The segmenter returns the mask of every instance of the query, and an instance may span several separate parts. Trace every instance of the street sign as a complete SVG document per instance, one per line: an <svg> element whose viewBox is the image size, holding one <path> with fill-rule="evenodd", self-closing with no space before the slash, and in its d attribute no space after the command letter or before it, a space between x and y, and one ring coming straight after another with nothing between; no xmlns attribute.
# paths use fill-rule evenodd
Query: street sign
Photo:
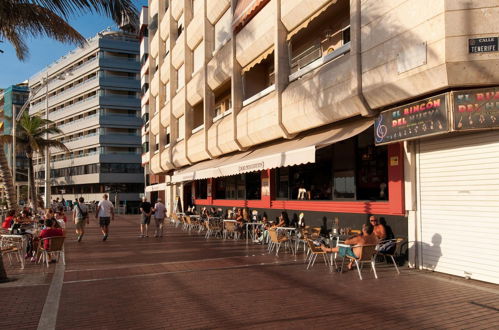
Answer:
<svg viewBox="0 0 499 330"><path fill-rule="evenodd" d="M469 53L478 53L495 52L499 50L499 37L488 37L484 38L475 38L469 39Z"/></svg>

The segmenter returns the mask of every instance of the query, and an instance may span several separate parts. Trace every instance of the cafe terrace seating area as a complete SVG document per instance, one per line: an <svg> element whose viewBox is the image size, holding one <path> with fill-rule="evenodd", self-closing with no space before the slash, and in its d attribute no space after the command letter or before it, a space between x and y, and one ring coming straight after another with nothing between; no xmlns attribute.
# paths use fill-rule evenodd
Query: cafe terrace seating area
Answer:
<svg viewBox="0 0 499 330"><path fill-rule="evenodd" d="M397 238L390 240L384 240L375 245L363 245L359 259L351 256L341 257L336 253L324 252L321 248L321 244L327 247L345 246L344 241L354 235L358 235L362 231L349 228L334 227L326 234L321 231L321 227L301 226L292 227L280 226L271 221L263 221L255 210L248 221L236 221L236 211L229 209L224 213L221 208L210 214L204 207L199 214L194 210L189 209L186 213L180 212L173 213L170 219L173 226L192 235L201 235L208 239L233 240L242 240L248 245L261 245L264 252L277 257L287 254L296 258L301 257L307 270L312 270L317 263L323 263L319 267L324 268L329 272L343 273L346 269L343 265L351 261L353 266L352 270L356 271L360 280L368 276L378 279L377 266L388 267L393 267L396 274L401 274L397 265L405 239ZM389 241L393 242L391 251L385 252L378 251L380 246ZM371 274L367 275L363 268L364 264L368 264Z"/></svg>

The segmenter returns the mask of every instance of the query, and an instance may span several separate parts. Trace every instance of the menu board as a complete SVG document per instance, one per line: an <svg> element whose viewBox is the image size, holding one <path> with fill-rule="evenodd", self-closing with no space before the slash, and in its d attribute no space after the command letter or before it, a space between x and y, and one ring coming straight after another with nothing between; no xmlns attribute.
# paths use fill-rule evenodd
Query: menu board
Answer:
<svg viewBox="0 0 499 330"><path fill-rule="evenodd" d="M453 128L458 131L465 130L499 128L499 87L494 87L492 88L487 88L459 91L452 92L453 98Z"/></svg>
<svg viewBox="0 0 499 330"><path fill-rule="evenodd" d="M449 131L449 125L446 94L442 94L434 97L424 99L402 106L382 112L376 119L374 125L374 136L376 145L412 139L437 134L445 133Z"/></svg>

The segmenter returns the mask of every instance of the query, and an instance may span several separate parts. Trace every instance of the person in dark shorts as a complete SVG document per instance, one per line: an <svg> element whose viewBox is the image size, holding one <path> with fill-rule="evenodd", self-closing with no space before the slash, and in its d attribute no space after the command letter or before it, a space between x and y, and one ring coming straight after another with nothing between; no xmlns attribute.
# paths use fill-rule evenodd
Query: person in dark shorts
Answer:
<svg viewBox="0 0 499 330"><path fill-rule="evenodd" d="M148 237L148 226L150 222L151 219L152 207L151 203L148 202L146 197L144 196L140 205L141 216L140 229L140 233L141 231L140 237Z"/></svg>
<svg viewBox="0 0 499 330"><path fill-rule="evenodd" d="M114 220L114 207L112 203L108 199L108 195L104 193L103 198L98 204L96 212L96 217L99 221L99 225L100 225L103 236L102 240L105 241L107 240L109 232L109 225L111 220L115 221Z"/></svg>

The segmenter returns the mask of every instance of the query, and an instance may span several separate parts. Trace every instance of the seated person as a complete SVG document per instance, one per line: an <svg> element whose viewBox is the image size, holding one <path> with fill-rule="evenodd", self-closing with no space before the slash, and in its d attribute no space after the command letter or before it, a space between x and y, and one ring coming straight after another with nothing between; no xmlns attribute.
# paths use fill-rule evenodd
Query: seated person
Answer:
<svg viewBox="0 0 499 330"><path fill-rule="evenodd" d="M51 219L47 219L45 222L46 228L41 231L39 237L41 239L50 237L54 237L63 236L63 231L60 229L54 227L55 220ZM44 249L47 249L46 250L50 248L50 241L45 239L44 244ZM53 262L50 259L50 253L49 256L49 262Z"/></svg>
<svg viewBox="0 0 499 330"><path fill-rule="evenodd" d="M56 216L56 218L61 219L66 223L67 222L67 218L64 212L64 209L61 205L58 209Z"/></svg>
<svg viewBox="0 0 499 330"><path fill-rule="evenodd" d="M7 229L11 228L12 225L14 221L15 214L15 210L10 210L7 214L6 219L5 217L3 224L2 222L2 227L3 229Z"/></svg>
<svg viewBox="0 0 499 330"><path fill-rule="evenodd" d="M337 252L340 257L350 256L358 259L362 250L361 246L368 245L374 245L378 243L378 239L373 232L374 228L371 224L364 224L362 228L362 234L358 235L346 240L343 244L352 245L356 245L359 247L347 247L339 246L341 247L328 248L321 244L321 249L325 252ZM353 261L352 259L348 265L348 269L351 269Z"/></svg>
<svg viewBox="0 0 499 330"><path fill-rule="evenodd" d="M278 218L275 227L288 227L289 225L289 217L287 213L288 212L282 211L280 216Z"/></svg>
<svg viewBox="0 0 499 330"><path fill-rule="evenodd" d="M376 217L377 216L370 216L369 219L370 224L372 225L374 229L373 228L374 233L379 240L381 241L386 239L387 237L386 229L385 229L384 225L379 223Z"/></svg>

